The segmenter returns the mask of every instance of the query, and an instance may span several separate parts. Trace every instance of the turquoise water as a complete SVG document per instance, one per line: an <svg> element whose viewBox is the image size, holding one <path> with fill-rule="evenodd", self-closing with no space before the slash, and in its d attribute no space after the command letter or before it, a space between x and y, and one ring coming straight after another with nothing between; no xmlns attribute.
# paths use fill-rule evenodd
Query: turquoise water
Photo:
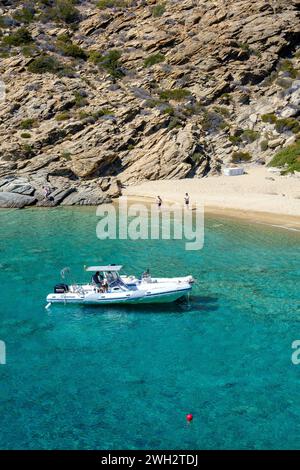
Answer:
<svg viewBox="0 0 300 470"><path fill-rule="evenodd" d="M300 277L300 234L212 217L206 220L204 249L198 252L184 251L184 241L99 241L95 235L97 220L94 209L60 209L1 211L0 251L1 255L0 283L1 287L0 339L7 343L7 365L0 365L1 449L145 449L149 448L200 449L300 449L300 367L291 364L291 343L300 337L299 281ZM98 261L123 263L128 273L141 273L147 266L157 275L174 275L193 274L198 280L189 304L150 307L107 307L57 306L45 311L45 297L59 279L59 271L67 265L72 269L71 279L84 280L82 265ZM186 424L185 413L194 413L192 424Z"/></svg>

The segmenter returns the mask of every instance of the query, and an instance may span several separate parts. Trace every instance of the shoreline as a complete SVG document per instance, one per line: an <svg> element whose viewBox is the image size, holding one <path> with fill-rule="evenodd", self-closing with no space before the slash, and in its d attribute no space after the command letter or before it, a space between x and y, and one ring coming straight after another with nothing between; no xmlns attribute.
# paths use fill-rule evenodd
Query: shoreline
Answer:
<svg viewBox="0 0 300 470"><path fill-rule="evenodd" d="M268 226L296 231L296 232L300 232L300 217L266 212L250 211L246 211L242 209L227 208L215 206L210 206L204 205L204 215L222 217L229 219L236 219ZM156 198L147 196L127 196L128 200L138 203L153 204ZM168 204L171 204L177 201L173 200L165 199ZM191 211L197 210L196 208L192 208ZM117 198L114 202L118 200Z"/></svg>
<svg viewBox="0 0 300 470"><path fill-rule="evenodd" d="M159 194L165 203L180 203L183 207L183 199L186 192L190 195L190 201L191 207L200 202L204 207L205 214L237 219L246 221L300 232L300 179L296 177L285 177L271 173L264 167L245 168L247 173L240 176L212 176L201 179L166 180L148 181L133 186L129 186L123 191L123 195L135 201L153 202Z"/></svg>
<svg viewBox="0 0 300 470"><path fill-rule="evenodd" d="M205 215L231 218L253 222L265 225L277 226L277 227L294 229L300 232L300 217L276 213L252 211L248 211L241 209L219 207L217 206L212 206L204 205L204 211ZM52 207L47 207L27 206L22 209L16 208L0 208L0 212L7 212L25 210L44 211L61 209L70 209L74 208L83 210L87 209L91 210L96 208L99 206L91 205L59 205ZM125 195L129 201L137 203L143 203L147 205L153 204L155 201L155 197L147 196ZM106 203L102 205L109 204L115 205L123 196L119 196L121 197L113 199L111 203ZM169 199L164 199L169 205L177 201ZM196 208L191 208L192 211L197 210Z"/></svg>
<svg viewBox="0 0 300 470"><path fill-rule="evenodd" d="M175 180L167 180L145 181L138 184L125 187L120 197L112 199L111 204L117 204L122 197L126 197L132 201L147 204L153 204L159 194L162 198L163 203L173 204L178 203L180 208L184 206L184 196L187 191L190 197L190 206L194 211L200 203L204 208L205 215L236 219L293 231L300 232L300 178L283 176L269 172L265 167L245 167L246 174L238 176L209 176L205 178L190 178ZM33 205L24 208L29 209L51 209L77 207L83 209L90 209L98 207L94 205L60 205L51 207L38 207ZM2 207L1 211L21 210L18 208Z"/></svg>

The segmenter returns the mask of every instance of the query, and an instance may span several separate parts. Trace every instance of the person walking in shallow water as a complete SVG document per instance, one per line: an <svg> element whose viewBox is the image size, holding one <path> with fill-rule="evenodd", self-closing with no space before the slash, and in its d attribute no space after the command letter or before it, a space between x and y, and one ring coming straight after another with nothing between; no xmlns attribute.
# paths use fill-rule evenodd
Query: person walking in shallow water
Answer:
<svg viewBox="0 0 300 470"><path fill-rule="evenodd" d="M190 200L189 195L188 193L185 193L184 202L185 200L185 206L188 210L189 208L189 204Z"/></svg>
<svg viewBox="0 0 300 470"><path fill-rule="evenodd" d="M159 209L160 209L162 204L162 200L160 196L157 196L157 204Z"/></svg>

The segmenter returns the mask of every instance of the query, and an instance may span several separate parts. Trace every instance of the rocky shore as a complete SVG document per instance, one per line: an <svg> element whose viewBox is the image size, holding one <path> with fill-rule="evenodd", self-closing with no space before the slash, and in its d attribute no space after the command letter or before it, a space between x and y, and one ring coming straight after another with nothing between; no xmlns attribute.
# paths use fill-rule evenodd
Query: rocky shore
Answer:
<svg viewBox="0 0 300 470"><path fill-rule="evenodd" d="M120 196L122 188L148 180L198 178L219 174L224 166L244 163L266 165L279 150L294 144L299 139L300 69L299 35L300 29L300 0L243 0L191 0L141 1L103 2L80 1L73 7L73 16L55 18L53 11L61 11L54 0L50 17L45 7L33 7L31 18L20 6L20 2L4 1L0 9L0 78L6 87L0 98L0 207L9 207L99 204ZM51 199L46 199L42 190L46 186L51 188Z"/></svg>

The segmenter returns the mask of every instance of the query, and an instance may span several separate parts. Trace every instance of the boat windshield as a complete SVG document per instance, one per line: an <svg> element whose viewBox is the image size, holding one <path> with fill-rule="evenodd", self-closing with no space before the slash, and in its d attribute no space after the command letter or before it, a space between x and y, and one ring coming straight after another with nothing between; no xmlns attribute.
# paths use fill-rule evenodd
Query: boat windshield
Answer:
<svg viewBox="0 0 300 470"><path fill-rule="evenodd" d="M104 276L106 279L110 287L114 287L120 285L125 285L121 279L118 272L114 271L106 271L108 272L103 272Z"/></svg>

